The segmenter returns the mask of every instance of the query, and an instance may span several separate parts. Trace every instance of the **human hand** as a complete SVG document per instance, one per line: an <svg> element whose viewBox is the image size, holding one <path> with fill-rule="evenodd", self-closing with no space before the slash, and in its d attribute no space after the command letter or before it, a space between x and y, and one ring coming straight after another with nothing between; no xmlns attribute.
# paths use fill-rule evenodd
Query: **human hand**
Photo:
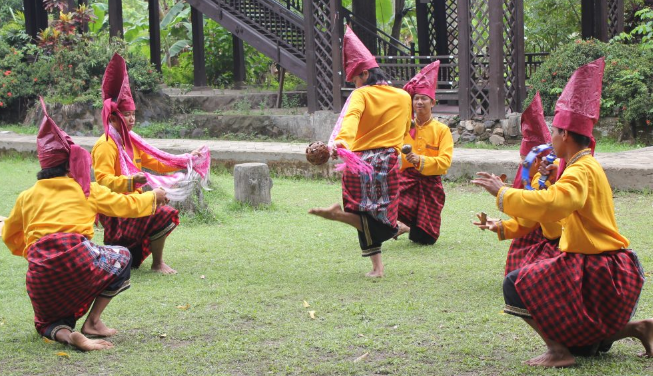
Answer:
<svg viewBox="0 0 653 376"><path fill-rule="evenodd" d="M144 173L140 172L133 175L132 174L132 178L135 183L139 183L143 184L147 183L147 179Z"/></svg>
<svg viewBox="0 0 653 376"><path fill-rule="evenodd" d="M411 152L406 155L406 159L412 164L415 166L418 166L420 162L420 156L412 152Z"/></svg>
<svg viewBox="0 0 653 376"><path fill-rule="evenodd" d="M331 150L331 157L332 159L336 159L338 158L337 149L340 148L346 148L344 142L340 141L335 141L333 146Z"/></svg>
<svg viewBox="0 0 653 376"><path fill-rule="evenodd" d="M471 179L471 183L485 188L488 192L494 196L498 194L500 188L504 186L504 184L500 177L496 176L496 175L485 172L477 172L478 177L472 180Z"/></svg>
<svg viewBox="0 0 653 376"><path fill-rule="evenodd" d="M153 191L156 197L156 200L157 206L165 205L169 203L169 199L167 197L165 190L162 188L154 188Z"/></svg>
<svg viewBox="0 0 653 376"><path fill-rule="evenodd" d="M202 146L192 151L191 154L192 156L196 157L201 155L201 149L205 146Z"/></svg>
<svg viewBox="0 0 653 376"><path fill-rule="evenodd" d="M477 213L477 217L479 218L479 222L472 222L472 224L476 226L482 230L486 230L486 229L496 233L498 232L500 219L488 218L486 217L485 213Z"/></svg>
<svg viewBox="0 0 653 376"><path fill-rule="evenodd" d="M557 177L558 165L551 163L549 164L546 159L546 157L542 157L539 165L538 172L543 176L547 176L547 180L551 182L552 184L556 181Z"/></svg>

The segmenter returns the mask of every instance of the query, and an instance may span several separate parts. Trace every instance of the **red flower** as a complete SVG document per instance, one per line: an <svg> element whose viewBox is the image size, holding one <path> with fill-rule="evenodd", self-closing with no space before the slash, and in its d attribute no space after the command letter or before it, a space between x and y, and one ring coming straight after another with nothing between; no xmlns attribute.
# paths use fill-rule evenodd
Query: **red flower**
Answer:
<svg viewBox="0 0 653 376"><path fill-rule="evenodd" d="M11 74L11 72L12 71L8 70L4 72L5 76L7 76Z"/></svg>
<svg viewBox="0 0 653 376"><path fill-rule="evenodd" d="M152 70L148 70L147 73L152 73Z"/></svg>
<svg viewBox="0 0 653 376"><path fill-rule="evenodd" d="M8 97L11 97L12 95L11 91L10 93L9 91L7 94Z"/></svg>
<svg viewBox="0 0 653 376"><path fill-rule="evenodd" d="M547 81L544 79L541 80L542 84L543 83Z"/></svg>
<svg viewBox="0 0 653 376"><path fill-rule="evenodd" d="M556 76L557 74L557 72L552 72L552 76Z"/></svg>
<svg viewBox="0 0 653 376"><path fill-rule="evenodd" d="M70 64L69 63L68 68L72 68L72 64Z"/></svg>
<svg viewBox="0 0 653 376"><path fill-rule="evenodd" d="M3 107L4 105L4 103L0 101L0 107Z"/></svg>
<svg viewBox="0 0 653 376"><path fill-rule="evenodd" d="M651 125L651 121L650 120L646 120L646 124L649 125Z"/></svg>
<svg viewBox="0 0 653 376"><path fill-rule="evenodd" d="M34 78L34 82L37 82L37 78Z"/></svg>

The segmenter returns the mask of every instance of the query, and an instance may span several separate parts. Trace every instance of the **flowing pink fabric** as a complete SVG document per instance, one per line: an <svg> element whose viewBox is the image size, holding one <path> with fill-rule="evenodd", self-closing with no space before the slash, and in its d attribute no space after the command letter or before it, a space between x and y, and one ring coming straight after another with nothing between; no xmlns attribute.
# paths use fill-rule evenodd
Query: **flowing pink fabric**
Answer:
<svg viewBox="0 0 653 376"><path fill-rule="evenodd" d="M346 169L353 173L363 174L371 176L374 168L368 163L364 161L357 155L353 152L343 147L337 149L337 153L339 157L343 162L343 163L336 165L336 171L342 171ZM335 125L329 140L328 145L330 152L335 146L335 140L341 129L343 120L348 108L350 100L353 94L353 91L347 99L343 107Z"/></svg>
<svg viewBox="0 0 653 376"><path fill-rule="evenodd" d="M161 187L166 188L167 196L171 201L183 201L191 192L191 186L194 181L199 181L201 185L204 189L208 189L208 180L210 169L211 158L209 149L205 146L199 149L199 155L195 156L189 153L178 155L171 154L156 148L149 144L134 132L129 132L129 136L135 146L142 151L168 166L186 169L186 172L177 172L170 175L157 175L144 172L138 169L133 162L133 158L127 154L123 145L121 135L111 126L108 136L111 137L118 146L120 165L123 175L133 175L140 172L144 173L146 177L148 185L154 188ZM137 184L136 187L139 188L146 184Z"/></svg>

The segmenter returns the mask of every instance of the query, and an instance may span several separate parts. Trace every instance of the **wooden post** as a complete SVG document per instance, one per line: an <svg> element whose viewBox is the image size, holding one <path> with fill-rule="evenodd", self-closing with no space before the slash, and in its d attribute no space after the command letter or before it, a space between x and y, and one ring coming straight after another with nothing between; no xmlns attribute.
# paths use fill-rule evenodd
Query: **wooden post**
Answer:
<svg viewBox="0 0 653 376"><path fill-rule="evenodd" d="M282 102L283 92L285 77L285 70L284 68L280 66L278 73L279 88L276 103L276 108L281 108L282 106Z"/></svg>
<svg viewBox="0 0 653 376"><path fill-rule="evenodd" d="M525 85L526 75L524 33L524 8L523 1L519 0L514 2L515 6L515 29L513 33L515 39L513 42L513 59L516 65L513 68L516 80L515 97L516 108L511 109L515 112L522 112L523 108L523 103L526 98L526 83Z"/></svg>
<svg viewBox="0 0 653 376"><path fill-rule="evenodd" d="M203 26L203 14L194 7L191 7L192 40L193 48L194 78L194 86L197 88L207 86L207 80L205 62L204 37Z"/></svg>
<svg viewBox="0 0 653 376"><path fill-rule="evenodd" d="M581 35L583 39L591 39L594 35L594 0L581 0Z"/></svg>
<svg viewBox="0 0 653 376"><path fill-rule="evenodd" d="M503 26L503 4L502 0L489 0L489 91L488 95L489 103L489 116L493 119L502 119L505 115L505 100L504 77Z"/></svg>
<svg viewBox="0 0 653 376"><path fill-rule="evenodd" d="M608 42L608 17L607 0L595 0L595 4L594 11L595 9L594 19L595 31L594 37L599 40L604 42Z"/></svg>
<svg viewBox="0 0 653 376"><path fill-rule="evenodd" d="M421 56L427 56L433 54L430 47L429 29L428 18L428 8L427 4L422 2L418 0L415 5L416 7L417 35L419 54Z"/></svg>
<svg viewBox="0 0 653 376"><path fill-rule="evenodd" d="M109 0L108 5L109 9L108 11L109 15L110 35L112 37L116 37L123 38L123 27L122 4L122 0Z"/></svg>
<svg viewBox="0 0 653 376"><path fill-rule="evenodd" d="M43 0L23 0L26 33L32 38L32 41L37 42L38 33L42 30L48 27L48 15L43 4Z"/></svg>
<svg viewBox="0 0 653 376"><path fill-rule="evenodd" d="M343 23L340 17L341 0L330 0L330 15L333 20L334 24L332 25L331 36L332 66L333 102L333 106L332 110L335 112L340 112L342 105L342 89L343 75L342 58L340 42L342 36L344 32Z"/></svg>
<svg viewBox="0 0 653 376"><path fill-rule="evenodd" d="M471 53L471 49L470 32L471 24L469 6L468 0L457 0L458 20L458 48L459 54L458 58L459 66L459 89L458 93L459 99L459 115L461 120L469 120L473 114L470 108Z"/></svg>
<svg viewBox="0 0 653 376"><path fill-rule="evenodd" d="M617 35L618 35L624 31L624 1L622 0L617 0L617 20L616 35L611 36L613 37Z"/></svg>
<svg viewBox="0 0 653 376"><path fill-rule="evenodd" d="M306 44L305 46L307 75L307 104L309 113L314 113L317 109L318 104L317 101L317 82L315 42L315 30L313 16L314 5L312 0L304 0L303 3L305 37Z"/></svg>
<svg viewBox="0 0 653 376"><path fill-rule="evenodd" d="M160 33L159 4L158 0L148 0L149 25L150 43L150 62L155 65L157 71L161 73L161 46Z"/></svg>
<svg viewBox="0 0 653 376"><path fill-rule="evenodd" d="M435 19L435 23L436 55L449 55L448 36L448 30L446 8L446 0L434 0L433 3L434 10L433 12L433 16Z"/></svg>
<svg viewBox="0 0 653 376"><path fill-rule="evenodd" d="M246 76L244 50L244 45L242 40L236 36L232 34L233 65L234 86L238 89L244 87Z"/></svg>

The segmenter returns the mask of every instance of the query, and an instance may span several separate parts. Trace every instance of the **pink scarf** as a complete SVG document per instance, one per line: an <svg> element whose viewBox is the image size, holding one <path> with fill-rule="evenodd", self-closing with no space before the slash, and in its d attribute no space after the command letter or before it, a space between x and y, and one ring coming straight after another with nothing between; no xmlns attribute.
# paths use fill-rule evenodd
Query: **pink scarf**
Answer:
<svg viewBox="0 0 653 376"><path fill-rule="evenodd" d="M205 146L201 147L199 156L194 156L189 153L178 155L171 154L158 149L149 144L134 132L130 131L128 135L132 144L142 151L168 166L186 170L186 172L176 172L170 175L156 175L141 171L135 165L132 159L123 146L122 137L113 127L109 127L109 135L118 147L120 164L122 174L130 176L140 172L145 173L147 184L135 184L137 188L147 185L153 188L162 187L166 190L167 196L171 201L183 201L193 192L194 184L199 183L202 188L208 190L208 181L211 159L209 149Z"/></svg>
<svg viewBox="0 0 653 376"><path fill-rule="evenodd" d="M346 169L355 174L364 174L371 177L373 172L373 168L370 164L363 160L355 153L343 147L337 149L337 153L339 157L343 162L343 163L336 165L336 171L342 171ZM348 109L349 103L355 89L348 97L340 113L329 140L328 144L329 150L333 149L335 144L335 140L341 129L344 116ZM387 82L383 81L377 83L377 85L387 85Z"/></svg>

